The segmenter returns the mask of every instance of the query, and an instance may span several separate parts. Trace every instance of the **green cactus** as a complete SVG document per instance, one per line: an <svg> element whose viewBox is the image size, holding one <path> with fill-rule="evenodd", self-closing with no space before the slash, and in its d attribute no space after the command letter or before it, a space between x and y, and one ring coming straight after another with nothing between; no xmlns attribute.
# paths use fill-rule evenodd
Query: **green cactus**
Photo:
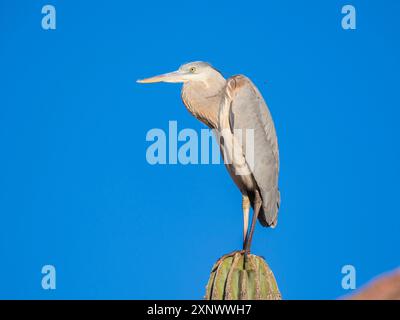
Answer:
<svg viewBox="0 0 400 320"><path fill-rule="evenodd" d="M235 251L220 258L213 267L211 273L206 289L206 294L205 299L210 300L281 300L281 296L274 276L271 270L263 258L252 254L245 256L244 251Z"/></svg>

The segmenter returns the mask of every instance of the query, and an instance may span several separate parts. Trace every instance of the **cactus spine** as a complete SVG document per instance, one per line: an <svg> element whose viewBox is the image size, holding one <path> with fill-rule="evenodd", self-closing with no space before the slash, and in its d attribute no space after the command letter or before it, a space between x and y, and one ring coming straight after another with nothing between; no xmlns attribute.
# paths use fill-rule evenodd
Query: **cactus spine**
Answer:
<svg viewBox="0 0 400 320"><path fill-rule="evenodd" d="M210 300L280 300L281 296L274 276L268 265L263 258L252 254L245 255L243 251L235 251L220 258L213 267L211 273L206 289L206 294L205 299Z"/></svg>

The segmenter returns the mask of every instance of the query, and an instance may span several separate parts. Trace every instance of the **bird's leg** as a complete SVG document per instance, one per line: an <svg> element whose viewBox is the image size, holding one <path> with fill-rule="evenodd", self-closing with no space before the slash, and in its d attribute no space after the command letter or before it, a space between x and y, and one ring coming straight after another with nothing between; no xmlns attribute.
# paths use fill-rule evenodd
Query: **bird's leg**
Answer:
<svg viewBox="0 0 400 320"><path fill-rule="evenodd" d="M248 231L249 214L250 208L250 200L248 196L246 195L242 195L242 200L243 218L243 249L245 244Z"/></svg>
<svg viewBox="0 0 400 320"><path fill-rule="evenodd" d="M250 249L254 231L257 220L262 203L262 200L258 190L256 190L255 193L253 208L253 214L252 221L249 234L247 238L246 237L245 245L244 249L246 254L250 253Z"/></svg>

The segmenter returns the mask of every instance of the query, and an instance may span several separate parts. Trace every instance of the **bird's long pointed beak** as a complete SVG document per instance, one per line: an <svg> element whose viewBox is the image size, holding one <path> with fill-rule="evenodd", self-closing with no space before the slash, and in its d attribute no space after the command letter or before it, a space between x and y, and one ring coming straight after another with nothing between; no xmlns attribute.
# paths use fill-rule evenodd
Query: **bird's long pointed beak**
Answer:
<svg viewBox="0 0 400 320"><path fill-rule="evenodd" d="M185 80L182 73L178 71L168 73L164 74L155 76L149 78L137 80L137 83L151 83L164 82L175 83L184 82Z"/></svg>

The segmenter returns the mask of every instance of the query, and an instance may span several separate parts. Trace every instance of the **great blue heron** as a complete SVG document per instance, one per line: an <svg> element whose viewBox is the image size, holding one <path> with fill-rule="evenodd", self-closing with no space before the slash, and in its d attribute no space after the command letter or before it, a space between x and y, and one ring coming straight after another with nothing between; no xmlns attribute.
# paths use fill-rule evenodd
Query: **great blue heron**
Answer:
<svg viewBox="0 0 400 320"><path fill-rule="evenodd" d="M192 62L183 65L176 71L137 81L141 83L153 83L160 82L183 83L181 95L184 104L191 114L209 127L220 132L225 131L221 144L221 151L229 145L228 149L235 150L237 159L230 163L224 162L231 177L242 193L243 223L243 251L249 252L257 218L264 227L275 227L280 203L280 193L278 188L279 156L277 138L274 124L268 108L260 93L253 83L246 77L242 75L236 75L226 80L220 72L207 63L203 62ZM236 130L253 130L253 147L252 160L245 144L247 140L238 138L233 134ZM253 215L250 230L248 228L250 205L253 209ZM244 174L237 174L238 166L244 167L248 172Z"/></svg>

